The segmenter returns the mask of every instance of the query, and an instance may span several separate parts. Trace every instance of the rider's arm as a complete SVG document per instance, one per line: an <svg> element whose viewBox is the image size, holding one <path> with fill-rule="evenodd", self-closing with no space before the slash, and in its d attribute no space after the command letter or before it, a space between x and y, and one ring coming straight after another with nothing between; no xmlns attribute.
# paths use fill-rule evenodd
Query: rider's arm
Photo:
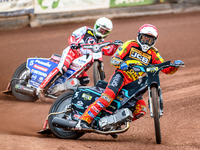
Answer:
<svg viewBox="0 0 200 150"><path fill-rule="evenodd" d="M107 46L102 49L103 54L108 56L112 56L116 51L118 49L119 45L122 45L122 41L120 40L116 40L112 43L115 43L111 46Z"/></svg>
<svg viewBox="0 0 200 150"><path fill-rule="evenodd" d="M157 64L165 62L163 58L161 56L157 50L151 50L150 52L152 56L152 64ZM178 69L180 67L175 68L177 67L169 67L162 70L162 72L166 74L171 74L175 73Z"/></svg>
<svg viewBox="0 0 200 150"><path fill-rule="evenodd" d="M68 43L69 45L74 44L75 44L75 35L74 37L73 35L68 38Z"/></svg>
<svg viewBox="0 0 200 150"><path fill-rule="evenodd" d="M68 38L68 43L69 45L74 44L78 44L82 39L86 33L86 32L88 28L87 26L82 26L84 27L79 28L73 32L71 36Z"/></svg>
<svg viewBox="0 0 200 150"><path fill-rule="evenodd" d="M111 62L110 60L111 65L117 68L120 68L120 65L124 62L123 59L129 52L131 48L133 43L130 41L125 42L122 46L120 46L111 58Z"/></svg>
<svg viewBox="0 0 200 150"><path fill-rule="evenodd" d="M102 49L103 55L112 56L116 51L119 46L115 45L111 45L113 46L107 46Z"/></svg>

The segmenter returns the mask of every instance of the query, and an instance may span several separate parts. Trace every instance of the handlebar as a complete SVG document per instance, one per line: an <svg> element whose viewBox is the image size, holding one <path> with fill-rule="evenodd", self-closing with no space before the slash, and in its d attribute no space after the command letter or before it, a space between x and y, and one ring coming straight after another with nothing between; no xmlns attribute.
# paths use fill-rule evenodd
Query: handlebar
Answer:
<svg viewBox="0 0 200 150"><path fill-rule="evenodd" d="M89 49L95 52L96 52L100 51L103 47L111 45L121 45L121 43L117 43L109 41L106 41L104 42L92 44L81 44L79 43L76 48L77 49L82 47L84 49Z"/></svg>
<svg viewBox="0 0 200 150"><path fill-rule="evenodd" d="M176 64L171 63L171 61L166 61L166 62L158 64L150 65L144 66L146 65L142 66L139 66L132 64L129 65L129 69L132 69L136 72L158 72L166 68L171 67L185 67L184 64L174 65Z"/></svg>

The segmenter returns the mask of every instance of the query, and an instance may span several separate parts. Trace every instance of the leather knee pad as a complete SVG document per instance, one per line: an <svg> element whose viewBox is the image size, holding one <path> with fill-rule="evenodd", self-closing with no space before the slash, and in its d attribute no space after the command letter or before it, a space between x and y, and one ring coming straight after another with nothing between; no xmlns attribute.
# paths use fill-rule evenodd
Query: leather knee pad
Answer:
<svg viewBox="0 0 200 150"><path fill-rule="evenodd" d="M85 86L89 83L90 79L88 76L84 76L84 77L79 78L80 84L83 86Z"/></svg>

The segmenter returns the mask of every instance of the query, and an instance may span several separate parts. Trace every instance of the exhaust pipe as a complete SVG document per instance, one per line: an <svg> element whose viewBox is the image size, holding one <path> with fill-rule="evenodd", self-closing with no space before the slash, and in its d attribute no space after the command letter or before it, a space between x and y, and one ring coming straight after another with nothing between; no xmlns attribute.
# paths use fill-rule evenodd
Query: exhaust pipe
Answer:
<svg viewBox="0 0 200 150"><path fill-rule="evenodd" d="M52 121L53 122L51 122L54 127L63 128L67 129L72 128L76 130L75 128L78 122L77 121L62 119L64 118L54 117ZM124 128L119 130L106 131L102 131L94 129L95 130L91 129L90 131L91 133L91 131L97 133L106 135L109 134L115 138L116 138L116 135L115 134L119 133L123 133L127 131L128 130L130 126L130 122L126 122L126 124ZM89 131L88 129L87 131Z"/></svg>
<svg viewBox="0 0 200 150"><path fill-rule="evenodd" d="M63 128L75 128L75 127L77 123L76 121L63 119L64 118L54 117L52 121L53 122L51 122L54 127Z"/></svg>
<svg viewBox="0 0 200 150"><path fill-rule="evenodd" d="M34 96L35 98L36 94L36 89L35 88L31 88L20 84L16 84L14 90L15 88L15 91L20 93L32 96Z"/></svg>

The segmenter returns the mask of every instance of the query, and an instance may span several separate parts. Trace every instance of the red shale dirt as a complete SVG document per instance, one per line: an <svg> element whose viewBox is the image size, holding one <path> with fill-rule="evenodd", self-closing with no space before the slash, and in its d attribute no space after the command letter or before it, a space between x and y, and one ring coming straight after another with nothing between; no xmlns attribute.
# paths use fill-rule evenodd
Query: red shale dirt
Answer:
<svg viewBox="0 0 200 150"><path fill-rule="evenodd" d="M164 111L161 121L162 143L158 145L155 141L154 128L153 120L149 114L149 109L146 116L132 123L130 128L126 133L120 134L116 140L109 136L94 134L86 134L78 140L67 140L55 138L54 136L43 136L36 133L42 129L42 126L53 101L42 102L39 100L35 102L23 102L16 100L13 96L0 94L0 149L5 150L40 150L70 150L74 149L87 150L93 149L98 150L104 149L111 150L131 150L135 149L174 150L195 150L200 149L200 65L200 27L200 12L191 12L193 13L159 15L129 18L125 18L113 19L114 28L107 40L119 40L126 41L132 39L136 39L137 32L140 26L145 23L150 23L155 25L158 29L159 33L159 37L157 41L156 46L164 59L173 61L179 59L185 62L185 68L180 68L180 70L172 75L166 75L161 72L161 86L163 91ZM16 30L0 31L0 49L1 55L0 64L0 91L5 90L8 83L17 67L24 62L29 57L50 57L53 53L62 54L63 49L68 46L67 39L74 30L85 25L93 27L94 20L84 22L66 24L34 28L25 28ZM106 82L115 69L109 65L110 57L105 56L104 60L106 76ZM92 67L88 72L91 79L90 85L93 85L92 74ZM144 96L147 103L147 95Z"/></svg>

